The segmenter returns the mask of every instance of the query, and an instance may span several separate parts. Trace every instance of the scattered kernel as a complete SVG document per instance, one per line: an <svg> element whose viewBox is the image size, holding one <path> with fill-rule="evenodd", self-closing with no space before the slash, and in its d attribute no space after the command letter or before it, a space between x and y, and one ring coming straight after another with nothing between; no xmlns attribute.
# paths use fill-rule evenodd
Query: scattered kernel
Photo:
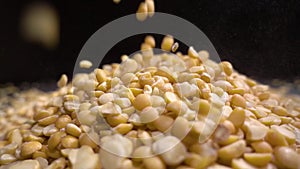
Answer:
<svg viewBox="0 0 300 169"><path fill-rule="evenodd" d="M91 68L93 64L91 64L93 63L87 60L82 60L82 62L81 60L79 64L80 68L88 69Z"/></svg>

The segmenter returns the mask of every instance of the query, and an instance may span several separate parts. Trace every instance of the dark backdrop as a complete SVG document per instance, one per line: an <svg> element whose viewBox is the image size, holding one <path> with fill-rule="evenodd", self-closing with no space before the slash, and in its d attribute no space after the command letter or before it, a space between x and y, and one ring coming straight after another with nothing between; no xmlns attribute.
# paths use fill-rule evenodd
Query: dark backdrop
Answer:
<svg viewBox="0 0 300 169"><path fill-rule="evenodd" d="M298 68L300 64L299 52L300 42L299 35L300 25L299 21L300 7L300 0L226 0L176 0L155 0L157 11L173 14L188 20L196 25L204 32L214 45L222 60L227 60L231 61L236 69L240 72L259 80L268 80L276 78L284 80L292 81L300 76L300 72ZM19 28L21 12L25 6L34 1L26 0L1 0L0 5L0 83L4 83L11 82L15 83L26 82L45 82L59 79L61 73L72 75L73 66L80 49L88 38L103 25L122 16L136 12L140 0L124 0L118 5L114 4L111 0L67 0L47 1L56 8L60 16L61 34L60 43L57 49L50 51L38 45L25 42L20 34ZM138 49L143 37L137 37L129 43L121 45L106 56L107 62L118 61L119 56L124 53L129 53Z"/></svg>

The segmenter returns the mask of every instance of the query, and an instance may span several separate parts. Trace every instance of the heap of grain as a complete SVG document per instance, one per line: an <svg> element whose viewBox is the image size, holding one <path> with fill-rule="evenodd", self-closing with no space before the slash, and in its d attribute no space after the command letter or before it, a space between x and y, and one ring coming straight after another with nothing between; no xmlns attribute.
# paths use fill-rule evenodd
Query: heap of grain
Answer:
<svg viewBox="0 0 300 169"><path fill-rule="evenodd" d="M191 46L186 55L179 53L174 54L162 53L154 56L152 50L156 45L153 37L147 36L142 46L142 52L130 57L123 55L121 64L104 65L102 69L97 69L89 74L77 74L71 83L67 84L67 78L64 74L58 82L59 89L53 92L40 94L33 99L23 101L17 105L9 105L1 109L1 130L5 134L1 136L0 147L0 168L47 169L67 168L82 169L164 169L168 168L177 169L224 169L228 168L243 169L261 168L272 169L280 168L285 169L300 169L300 157L298 148L300 141L296 136L300 131L300 105L297 101L272 91L268 86L259 84L233 70L232 65L228 62L216 63L209 59L208 53L204 51L196 52ZM166 51L170 51L174 48L174 39L170 36L166 36L163 40L161 48ZM84 60L81 65L86 68L91 64ZM100 123L100 119L106 123Z"/></svg>

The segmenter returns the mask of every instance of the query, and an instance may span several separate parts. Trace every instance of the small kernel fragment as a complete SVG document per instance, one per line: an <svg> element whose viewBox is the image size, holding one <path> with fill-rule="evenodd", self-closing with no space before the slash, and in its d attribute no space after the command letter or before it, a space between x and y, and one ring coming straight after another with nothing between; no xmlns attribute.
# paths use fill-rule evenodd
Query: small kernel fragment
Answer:
<svg viewBox="0 0 300 169"><path fill-rule="evenodd" d="M179 47L179 46L178 42L176 42L172 45L171 50L172 52L176 52Z"/></svg>

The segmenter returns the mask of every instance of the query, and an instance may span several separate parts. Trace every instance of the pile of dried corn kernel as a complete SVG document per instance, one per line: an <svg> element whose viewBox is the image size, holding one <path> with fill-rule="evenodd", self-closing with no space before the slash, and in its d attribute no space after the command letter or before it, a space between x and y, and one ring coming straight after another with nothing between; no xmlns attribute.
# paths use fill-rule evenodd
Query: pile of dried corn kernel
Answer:
<svg viewBox="0 0 300 169"><path fill-rule="evenodd" d="M7 86L0 89L0 140L5 139L7 132L15 128L22 127L29 128L34 121L31 120L33 116L34 112L38 111L41 106L46 102L50 95L35 89L25 90L26 91L21 91L17 88L13 86ZM6 141L0 141L0 147L4 145Z"/></svg>
<svg viewBox="0 0 300 169"><path fill-rule="evenodd" d="M155 38L147 36L144 43L141 47L142 51L130 58L124 54L121 64L106 65L89 74L77 74L71 83L67 84L68 79L64 74L57 84L60 88L56 91L48 93L33 91L22 92L13 99L5 100L9 97L2 93L1 103L7 102L6 106L0 106L3 113L0 114L1 127L0 154L0 169L8 168L13 169L54 169L63 168L86 169L168 169L225 169L229 168L242 169L258 168L263 169L300 169L299 143L300 121L300 105L297 101L272 91L268 86L259 84L233 70L232 65L228 62L216 63L209 59L209 54L205 51L196 52L191 46L186 56L180 53L173 54L163 53L154 55L152 49L155 45ZM171 51L175 40L170 36L166 36L163 40L161 48L166 51ZM108 126L99 123L99 119L105 120Z"/></svg>

